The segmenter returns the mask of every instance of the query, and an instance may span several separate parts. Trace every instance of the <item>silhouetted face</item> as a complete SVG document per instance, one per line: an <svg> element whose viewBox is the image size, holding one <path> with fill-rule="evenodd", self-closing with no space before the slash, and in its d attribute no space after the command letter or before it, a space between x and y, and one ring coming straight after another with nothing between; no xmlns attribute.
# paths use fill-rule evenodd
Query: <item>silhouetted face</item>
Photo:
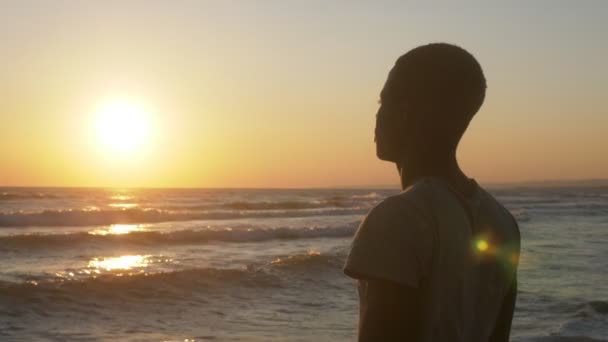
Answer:
<svg viewBox="0 0 608 342"><path fill-rule="evenodd" d="M470 121L483 102L486 86L483 71L473 56L459 47L442 43L417 47L398 58L389 74L380 96L380 105L377 115L375 132L376 152L379 159L396 162L400 168L405 159L411 160L415 155L434 159L448 157L455 152L459 141Z"/></svg>
<svg viewBox="0 0 608 342"><path fill-rule="evenodd" d="M405 126L406 122L405 111L405 105L402 94L397 91L392 69L384 86L380 95L380 106L376 115L375 140L377 157L382 160L396 162L401 162L401 158L403 158L405 145Z"/></svg>

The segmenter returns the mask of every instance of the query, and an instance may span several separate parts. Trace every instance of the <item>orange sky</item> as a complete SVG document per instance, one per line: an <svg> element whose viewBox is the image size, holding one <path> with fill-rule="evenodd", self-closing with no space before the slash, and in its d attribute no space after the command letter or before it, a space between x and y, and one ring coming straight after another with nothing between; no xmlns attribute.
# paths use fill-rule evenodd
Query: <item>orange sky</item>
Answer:
<svg viewBox="0 0 608 342"><path fill-rule="evenodd" d="M587 7L561 2L535 2L534 7L485 5L426 7L392 3L349 3L348 7L311 1L288 5L280 1L223 3L193 1L154 3L137 1L96 3L7 1L0 12L0 186L275 187L344 186L398 184L395 166L374 159L373 128L378 95L390 67L399 55L420 44L443 40L464 46L478 58L488 78L487 100L462 141L458 157L466 173L482 182L600 178L608 178L608 106L604 100L608 70L605 65L608 6L607 2L586 2ZM101 106L126 98L143 106L149 131L141 145L127 153L112 153L102 142L95 127Z"/></svg>

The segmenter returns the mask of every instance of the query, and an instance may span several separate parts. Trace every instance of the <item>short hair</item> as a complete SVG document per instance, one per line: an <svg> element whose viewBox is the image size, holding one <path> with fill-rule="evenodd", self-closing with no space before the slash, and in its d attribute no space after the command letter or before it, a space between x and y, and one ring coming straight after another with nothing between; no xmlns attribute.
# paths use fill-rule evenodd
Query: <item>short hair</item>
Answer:
<svg viewBox="0 0 608 342"><path fill-rule="evenodd" d="M481 66L471 54L461 47L445 43L433 43L415 48L403 55L396 61L392 76L396 86L397 97L405 100L409 107L417 109L424 109L426 115L432 115L434 119L438 119L459 125L464 124L458 140L468 125L469 121L477 112L485 99L486 81Z"/></svg>

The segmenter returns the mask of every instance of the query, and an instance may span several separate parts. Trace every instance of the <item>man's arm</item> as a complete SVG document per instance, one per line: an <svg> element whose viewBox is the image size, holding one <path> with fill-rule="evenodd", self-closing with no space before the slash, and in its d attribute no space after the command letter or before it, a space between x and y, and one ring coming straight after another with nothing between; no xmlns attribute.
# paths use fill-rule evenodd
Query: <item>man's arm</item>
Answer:
<svg viewBox="0 0 608 342"><path fill-rule="evenodd" d="M360 303L359 318L359 342L378 341L415 341L418 333L420 317L419 306L420 297L418 289L389 281L370 279L358 279Z"/></svg>
<svg viewBox="0 0 608 342"><path fill-rule="evenodd" d="M489 342L508 342L510 333L512 320L514 312L516 302L517 290L517 277L515 276L507 294L503 301L497 320L494 330L490 338Z"/></svg>

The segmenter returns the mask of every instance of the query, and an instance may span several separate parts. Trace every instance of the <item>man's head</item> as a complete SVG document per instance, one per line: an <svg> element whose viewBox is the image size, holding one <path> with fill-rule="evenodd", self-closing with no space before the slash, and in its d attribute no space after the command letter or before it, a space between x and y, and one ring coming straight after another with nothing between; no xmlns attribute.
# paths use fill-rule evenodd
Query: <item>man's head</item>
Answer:
<svg viewBox="0 0 608 342"><path fill-rule="evenodd" d="M481 106L485 97L486 83L481 67L472 55L462 48L444 43L436 43L418 47L408 52L399 58L390 72L380 98L381 104L377 115L375 132L377 155L380 159L399 163L412 152L440 155L454 153L459 142L470 121Z"/></svg>

